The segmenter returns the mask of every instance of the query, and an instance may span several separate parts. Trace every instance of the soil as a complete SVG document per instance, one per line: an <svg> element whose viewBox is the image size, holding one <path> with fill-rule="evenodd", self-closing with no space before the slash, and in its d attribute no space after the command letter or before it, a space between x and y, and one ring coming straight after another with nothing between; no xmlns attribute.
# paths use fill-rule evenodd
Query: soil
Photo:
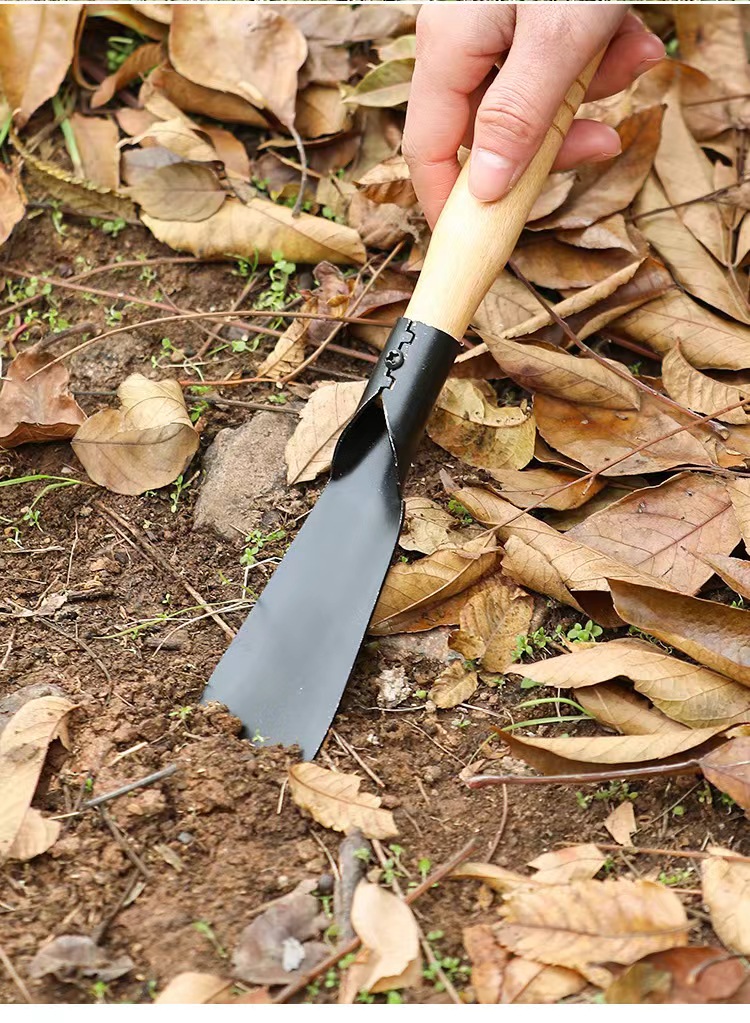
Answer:
<svg viewBox="0 0 750 1023"><path fill-rule="evenodd" d="M306 880L328 873L342 836L315 824L293 804L282 785L294 751L256 748L238 735L238 721L220 708L195 706L228 638L184 590L182 578L210 602L226 606L242 596L241 535L231 538L194 528L194 509L201 490L203 455L221 428L242 426L255 412L211 405L204 413L200 453L185 476L186 486L128 499L81 484L48 491L34 507L39 522L24 521L24 511L45 485L41 482L0 489L2 597L33 609L47 593L68 593L68 600L52 617L0 618L0 697L35 683L55 683L76 702L69 756L53 758L34 804L46 814L64 814L92 795L103 794L169 765L178 765L170 778L64 820L63 834L49 852L27 863L8 863L0 875L0 931L4 951L38 1002L147 1002L177 973L188 970L226 974L230 952L254 910ZM503 754L491 726L546 712L515 709L529 695L511 675L500 688L483 685L468 710L434 711L416 697L390 712L377 708L377 674L402 664L414 691L428 687L443 665L410 645L367 642L318 763L363 773L345 748L351 746L383 784L379 792L398 823L404 886L418 877L421 858L440 865L473 837L478 841L472 859L483 860L502 823L504 802L501 789L468 790L460 776ZM595 798L586 806L571 787L513 787L494 863L521 869L529 859L563 844L610 840L602 824L617 798ZM636 783L639 845L696 849L711 841L750 853L744 818L692 777ZM16 267L63 276L116 259L173 257L142 228L128 227L115 241L81 220L66 217L67 235L59 236L45 213L19 227L4 258ZM135 329L125 341L114 336L70 360L74 392L113 391L129 372L190 375L189 368L161 359L164 334L190 358L205 339L197 325ZM152 263L148 274L129 268L91 278L92 286L153 298L157 291L182 308L230 307L245 283L226 265ZM128 954L136 964L132 973L105 986L30 979L27 968L36 950L54 935L89 934L111 916L102 944L112 955ZM424 931L443 931L435 946L445 955L463 956L462 927L497 918L491 894L471 882L445 881L420 899L416 907ZM45 474L86 480L68 444L54 443L0 452L0 479ZM102 328L111 306L131 325L153 314L121 301L99 300L56 289L59 314L73 324L90 319ZM321 487L316 483L285 490L272 512L272 527L287 530L286 538L264 549L263 556L279 557ZM412 476L411 492L446 499L437 475L444 467L459 479L465 469L425 440ZM609 869L613 875L654 877L691 867L689 859L613 853ZM224 377L230 369L252 370L274 342L267 338L253 355L222 352L204 370L208 377ZM364 363L327 355L304 382L314 383L332 372L360 376ZM575 621L573 614L540 600L539 625ZM250 385L220 392L234 400L266 401L269 389ZM688 905L700 910L697 875L690 871L677 882ZM19 988L0 969L0 1003L20 1002ZM403 995L406 1001L444 1000L430 982ZM115 400L105 394L80 394L79 401L89 414ZM253 568L247 585L260 590L273 564ZM144 538L168 561L170 573L148 556ZM248 607L224 614L236 629ZM313 1000L335 1000L335 991L323 988ZM127 851L134 851L145 871L133 866ZM540 725L536 734L552 734L551 726Z"/></svg>

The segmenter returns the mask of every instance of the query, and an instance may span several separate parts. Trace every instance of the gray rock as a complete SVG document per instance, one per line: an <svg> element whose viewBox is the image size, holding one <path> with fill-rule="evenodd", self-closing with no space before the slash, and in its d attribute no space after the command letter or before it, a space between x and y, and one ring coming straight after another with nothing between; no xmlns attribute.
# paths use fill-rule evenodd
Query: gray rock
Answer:
<svg viewBox="0 0 750 1023"><path fill-rule="evenodd" d="M224 537L237 542L259 526L274 504L285 492L285 448L297 422L293 416L269 412L258 412L240 428L221 430L205 455L204 462L206 473L195 509L195 529L212 529Z"/></svg>

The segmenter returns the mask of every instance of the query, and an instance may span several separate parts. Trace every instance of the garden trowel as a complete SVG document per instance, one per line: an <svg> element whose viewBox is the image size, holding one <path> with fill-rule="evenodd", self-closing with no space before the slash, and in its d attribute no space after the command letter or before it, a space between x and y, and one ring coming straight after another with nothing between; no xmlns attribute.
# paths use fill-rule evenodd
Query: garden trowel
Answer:
<svg viewBox="0 0 750 1023"><path fill-rule="evenodd" d="M474 313L511 254L598 63L597 57L570 89L554 123L524 175L506 197L493 204L478 202L468 190L468 167L464 167L437 223L412 300L392 331L355 414L342 433L333 455L330 481L210 679L202 700L222 702L243 722L247 736L259 744L300 745L307 760L316 754L334 717L389 568L402 525L404 484L413 456L434 403L462 346L460 341Z"/></svg>

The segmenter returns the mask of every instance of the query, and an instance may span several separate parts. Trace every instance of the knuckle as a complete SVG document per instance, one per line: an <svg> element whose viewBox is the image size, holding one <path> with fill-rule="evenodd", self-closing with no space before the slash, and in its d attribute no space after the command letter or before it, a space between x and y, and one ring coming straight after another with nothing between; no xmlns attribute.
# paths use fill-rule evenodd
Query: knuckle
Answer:
<svg viewBox="0 0 750 1023"><path fill-rule="evenodd" d="M496 141L501 144L525 148L537 142L543 133L543 127L531 107L518 96L507 93L500 93L492 96L487 96L477 115L477 129L481 132L489 135Z"/></svg>

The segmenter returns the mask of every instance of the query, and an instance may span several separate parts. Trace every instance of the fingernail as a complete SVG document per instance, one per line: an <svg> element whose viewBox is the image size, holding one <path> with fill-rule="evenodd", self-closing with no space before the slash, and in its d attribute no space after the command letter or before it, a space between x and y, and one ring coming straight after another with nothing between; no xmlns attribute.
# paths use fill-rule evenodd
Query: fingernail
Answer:
<svg viewBox="0 0 750 1023"><path fill-rule="evenodd" d="M648 45L648 49L651 55L642 59L635 72L637 77L649 70L664 59L666 52L663 42L651 32L643 42Z"/></svg>
<svg viewBox="0 0 750 1023"><path fill-rule="evenodd" d="M472 152L470 164L469 179L470 190L477 199L484 202L494 201L500 198L506 193L513 182L516 171L516 165L506 158L487 150L481 148Z"/></svg>
<svg viewBox="0 0 750 1023"><path fill-rule="evenodd" d="M607 126L607 133L610 138L610 146L606 148L606 142L603 146L602 150L592 158L593 162L605 161L613 158L621 154L622 150L622 141L617 131L613 128ZM602 125L600 129L606 127Z"/></svg>
<svg viewBox="0 0 750 1023"><path fill-rule="evenodd" d="M635 77L639 77L660 63L664 58L664 54L660 55L662 56L645 59L638 65L635 71Z"/></svg>

